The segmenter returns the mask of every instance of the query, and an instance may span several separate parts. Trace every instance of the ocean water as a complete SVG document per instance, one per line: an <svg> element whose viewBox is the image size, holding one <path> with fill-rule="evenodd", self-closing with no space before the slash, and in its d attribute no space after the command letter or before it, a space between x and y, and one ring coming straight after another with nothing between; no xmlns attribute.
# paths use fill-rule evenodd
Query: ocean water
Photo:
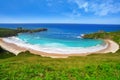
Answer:
<svg viewBox="0 0 120 80"><path fill-rule="evenodd" d="M108 31L109 32L116 31L120 30L120 25L104 25L86 24L0 24L0 27L9 28L14 28L21 27L29 29L43 28L47 28L49 30L45 32L31 33L33 34L27 33L22 33L17 36L14 37L4 38L4 41L11 43L13 43L19 46L24 47L30 48L36 50L45 52L50 53L66 54L77 53L85 53L97 51L101 50L107 47L107 45L103 40L91 39L82 39L81 36L82 35L99 31L100 30Z"/></svg>

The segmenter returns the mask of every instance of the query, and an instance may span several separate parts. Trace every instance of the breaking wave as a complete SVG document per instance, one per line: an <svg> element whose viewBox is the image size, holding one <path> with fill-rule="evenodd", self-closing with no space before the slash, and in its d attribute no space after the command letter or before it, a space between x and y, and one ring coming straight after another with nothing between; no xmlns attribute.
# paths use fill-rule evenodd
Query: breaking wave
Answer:
<svg viewBox="0 0 120 80"><path fill-rule="evenodd" d="M3 38L4 41L10 43L12 43L18 46L26 48L35 50L49 53L64 54L75 54L73 53L77 54L84 53L89 53L94 52L105 49L108 45L109 44L99 44L95 46L88 47L84 48L86 47L70 47L60 43L47 43L43 45L37 44L31 44L27 42L27 40L24 41L17 37L10 37L6 38Z"/></svg>

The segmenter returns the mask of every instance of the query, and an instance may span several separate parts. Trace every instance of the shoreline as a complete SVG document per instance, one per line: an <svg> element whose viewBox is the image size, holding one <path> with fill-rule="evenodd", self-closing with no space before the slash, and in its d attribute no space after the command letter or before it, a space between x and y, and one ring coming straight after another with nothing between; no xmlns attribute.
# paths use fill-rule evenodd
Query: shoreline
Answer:
<svg viewBox="0 0 120 80"><path fill-rule="evenodd" d="M114 53L119 49L119 45L115 42L111 40L104 40L107 45L108 43L108 46L104 49L94 52L87 53L83 53L77 54L79 53L75 54L62 54L48 53L44 52L31 49L18 46L12 43L9 43L2 40L2 38L0 38L0 46L4 49L8 51L14 53L12 54L18 55L20 52L29 51L33 54L40 55L44 57L59 58L66 58L70 56L85 56L91 54L103 54L111 52Z"/></svg>

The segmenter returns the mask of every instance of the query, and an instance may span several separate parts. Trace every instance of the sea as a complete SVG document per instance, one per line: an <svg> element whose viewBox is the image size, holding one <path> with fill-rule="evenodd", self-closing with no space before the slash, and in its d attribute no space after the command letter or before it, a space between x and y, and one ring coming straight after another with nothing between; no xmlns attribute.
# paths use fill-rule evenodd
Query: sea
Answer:
<svg viewBox="0 0 120 80"><path fill-rule="evenodd" d="M47 24L43 23L45 24L0 24L0 28L10 28L14 29L18 27L21 27L27 29L48 28L48 31L33 33L21 33L17 35L19 36L7 37L9 38L4 38L4 41L11 43L13 43L19 46L32 49L39 51L50 53L65 54L74 54L86 53L98 51L103 49L107 47L108 46L103 40L97 39L83 39L82 37L83 35L92 33L100 31L111 32L116 31L120 31L120 25L116 25L102 24Z"/></svg>

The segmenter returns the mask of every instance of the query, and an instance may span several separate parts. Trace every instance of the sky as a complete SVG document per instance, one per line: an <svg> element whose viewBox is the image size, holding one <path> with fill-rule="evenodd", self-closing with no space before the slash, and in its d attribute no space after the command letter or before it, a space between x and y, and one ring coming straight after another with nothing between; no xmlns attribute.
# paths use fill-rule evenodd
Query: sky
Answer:
<svg viewBox="0 0 120 80"><path fill-rule="evenodd" d="M120 24L120 0L0 0L0 23L79 23L96 24Z"/></svg>

